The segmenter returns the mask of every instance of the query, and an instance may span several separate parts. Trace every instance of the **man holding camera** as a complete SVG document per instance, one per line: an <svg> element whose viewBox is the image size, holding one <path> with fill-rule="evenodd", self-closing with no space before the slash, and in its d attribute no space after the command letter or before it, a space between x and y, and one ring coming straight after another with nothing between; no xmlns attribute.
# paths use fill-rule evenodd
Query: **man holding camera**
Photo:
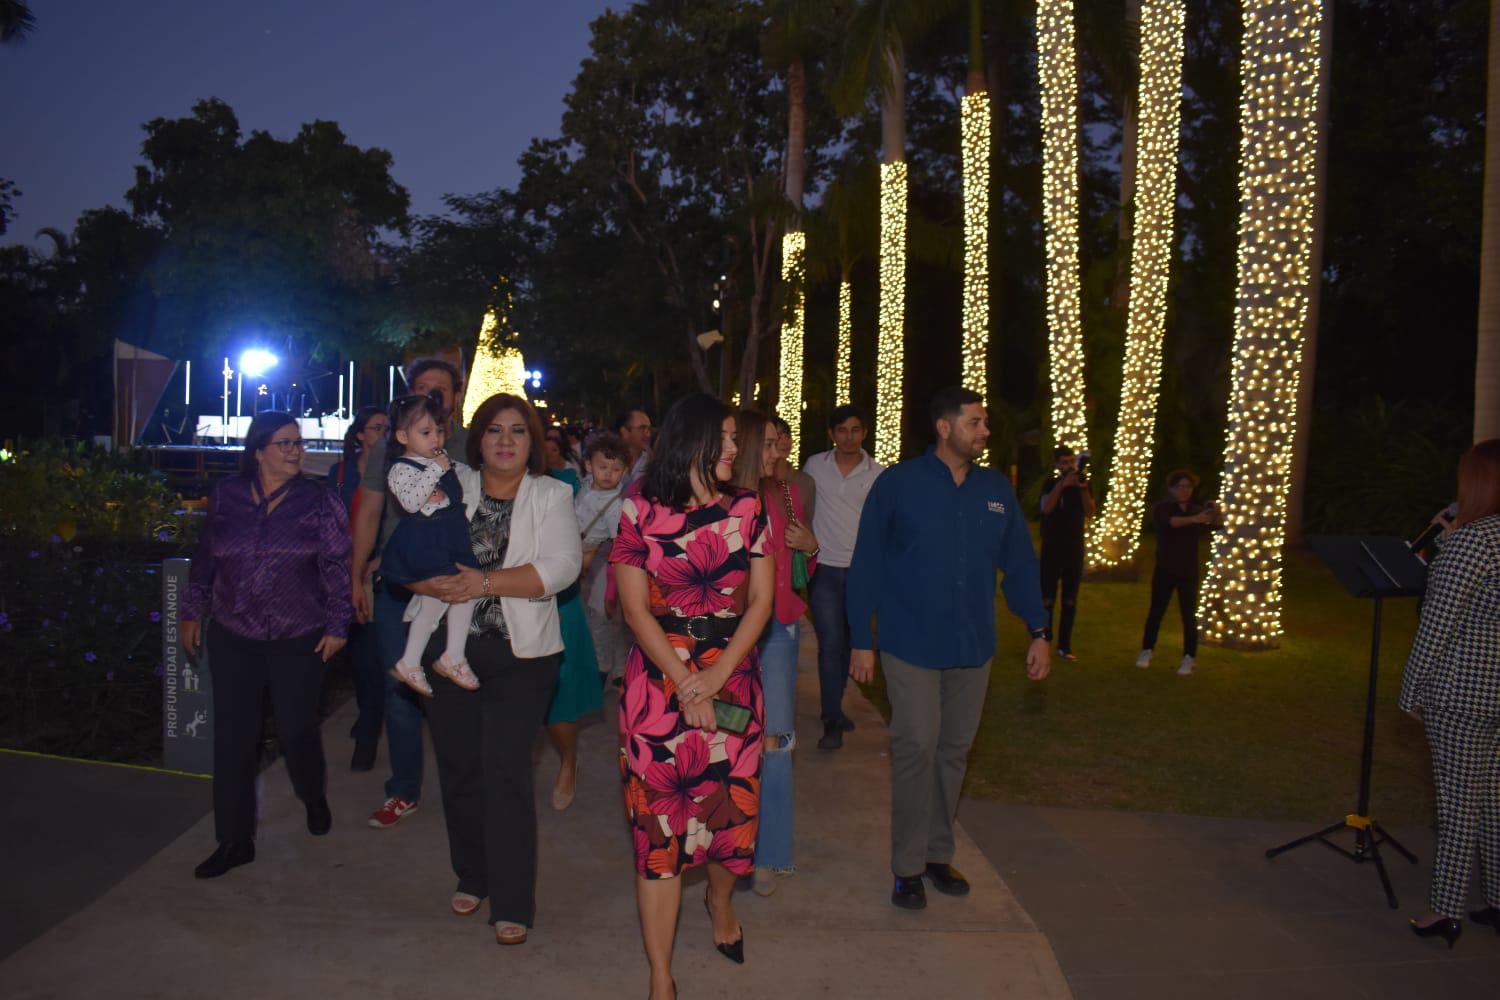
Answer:
<svg viewBox="0 0 1500 1000"><path fill-rule="evenodd" d="M1077 455L1068 446L1060 445L1054 451L1055 474L1041 493L1041 542L1040 565L1042 595L1050 629L1059 583L1062 591L1062 610L1057 635L1057 654L1062 660L1077 661L1077 656L1072 651L1071 640L1084 564L1084 540L1086 520L1095 514L1095 503L1086 474L1087 454Z"/></svg>

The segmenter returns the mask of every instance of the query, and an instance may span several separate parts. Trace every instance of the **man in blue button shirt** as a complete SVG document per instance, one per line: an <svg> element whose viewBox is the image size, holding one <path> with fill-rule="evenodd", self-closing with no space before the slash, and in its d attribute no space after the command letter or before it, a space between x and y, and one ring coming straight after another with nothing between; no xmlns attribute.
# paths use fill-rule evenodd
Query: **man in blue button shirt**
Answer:
<svg viewBox="0 0 1500 1000"><path fill-rule="evenodd" d="M972 464L986 449L990 431L981 396L970 390L954 386L938 392L929 408L938 443L921 457L899 463L874 482L864 506L848 578L847 605L851 636L851 677L866 684L874 678L873 618L878 619L881 656L891 710L893 904L915 910L926 906L923 875L942 893L965 896L970 885L953 866L954 822L968 755L980 720L995 643L995 570L1001 570L1007 607L1025 623L1033 638L1026 659L1027 676L1038 681L1050 671L1050 646L1037 560L1024 517L1008 480L998 472Z"/></svg>

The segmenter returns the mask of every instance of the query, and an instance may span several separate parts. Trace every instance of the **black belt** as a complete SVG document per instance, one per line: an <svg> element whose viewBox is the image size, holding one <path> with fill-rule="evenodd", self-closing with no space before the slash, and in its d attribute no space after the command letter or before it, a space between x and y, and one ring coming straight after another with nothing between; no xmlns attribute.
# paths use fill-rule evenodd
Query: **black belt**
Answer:
<svg viewBox="0 0 1500 1000"><path fill-rule="evenodd" d="M732 638L741 620L740 616L729 617L709 616L694 616L690 617L667 615L656 617L657 622L665 633L683 635L702 641L726 641Z"/></svg>

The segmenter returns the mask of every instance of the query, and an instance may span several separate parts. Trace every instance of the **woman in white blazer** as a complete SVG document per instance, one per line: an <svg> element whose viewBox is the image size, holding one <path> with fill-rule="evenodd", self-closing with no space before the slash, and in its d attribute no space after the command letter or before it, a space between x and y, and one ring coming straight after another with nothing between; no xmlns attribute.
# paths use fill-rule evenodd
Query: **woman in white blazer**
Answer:
<svg viewBox="0 0 1500 1000"><path fill-rule="evenodd" d="M449 905L461 917L475 913L487 896L498 944L523 944L534 917L537 846L531 746L557 684L563 647L555 596L574 582L581 568L581 548L568 485L544 475L543 432L535 411L523 398L499 393L482 402L470 423L466 458L472 469L461 479L478 569L460 567L458 573L410 585L411 590L451 602L477 600L465 654L481 685L471 692L430 673L434 694L428 709L457 887ZM429 645L427 659L437 657L441 630Z"/></svg>

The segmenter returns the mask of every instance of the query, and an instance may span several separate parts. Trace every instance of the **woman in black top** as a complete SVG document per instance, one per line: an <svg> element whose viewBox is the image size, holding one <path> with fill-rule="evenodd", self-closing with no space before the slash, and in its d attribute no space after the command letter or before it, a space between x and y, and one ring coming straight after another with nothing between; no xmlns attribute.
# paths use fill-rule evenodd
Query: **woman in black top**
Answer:
<svg viewBox="0 0 1500 1000"><path fill-rule="evenodd" d="M1180 676L1193 673L1197 648L1196 604L1199 580L1199 541L1205 528L1217 522L1218 512L1212 505L1194 503L1191 496L1200 479L1190 470L1179 469L1169 473L1166 482L1168 499L1154 505L1151 511L1152 524L1157 535L1156 562L1151 584L1151 603L1136 666L1143 669L1149 667L1161 623L1174 590L1177 594L1183 627L1184 653L1177 671Z"/></svg>

